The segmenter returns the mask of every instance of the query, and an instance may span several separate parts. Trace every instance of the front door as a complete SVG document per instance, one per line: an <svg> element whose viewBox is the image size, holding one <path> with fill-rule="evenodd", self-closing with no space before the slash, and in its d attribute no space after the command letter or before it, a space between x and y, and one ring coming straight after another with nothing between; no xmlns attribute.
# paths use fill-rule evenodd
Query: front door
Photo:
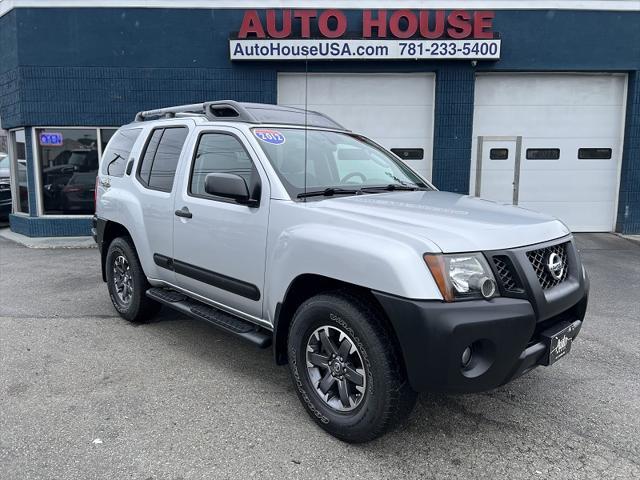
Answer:
<svg viewBox="0 0 640 480"><path fill-rule="evenodd" d="M174 207L178 215L174 215L174 260L177 285L231 310L261 318L268 218L269 185L262 167L254 160L252 148L247 144L241 131L233 128L219 127L214 130L202 127L194 141L192 159L183 176L181 188L176 194ZM212 196L205 192L205 178L208 173L232 173L242 176L252 192L260 190L258 207L250 207L225 198Z"/></svg>
<svg viewBox="0 0 640 480"><path fill-rule="evenodd" d="M507 204L518 204L518 175L519 169L521 137L478 137L477 144L476 183L475 195L490 200Z"/></svg>

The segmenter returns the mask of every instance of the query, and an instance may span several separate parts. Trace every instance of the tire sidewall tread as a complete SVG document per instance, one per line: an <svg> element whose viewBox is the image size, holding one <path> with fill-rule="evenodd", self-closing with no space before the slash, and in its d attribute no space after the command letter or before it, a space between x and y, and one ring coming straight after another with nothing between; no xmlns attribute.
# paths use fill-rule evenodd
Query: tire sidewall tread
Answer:
<svg viewBox="0 0 640 480"><path fill-rule="evenodd" d="M296 311L289 330L288 353L290 371L299 397L305 408L318 425L341 440L353 443L365 442L374 439L392 428L408 416L414 405L416 395L409 386L395 340L388 328L380 311L366 299L349 292L338 291L318 295L307 300ZM345 331L356 344L364 362L367 379L365 397L357 408L349 412L338 412L332 409L320 399L309 379L306 370L306 344L309 334L319 326L332 324Z"/></svg>
<svg viewBox="0 0 640 480"><path fill-rule="evenodd" d="M106 273L108 290L114 307L123 318L132 322L139 323L143 323L149 321L160 308L160 304L148 298L145 293L150 286L144 273L134 246L130 238L126 237L117 237L110 243L105 260L106 264ZM112 266L114 257L118 255L123 255L127 259L132 273L133 285L133 293L132 298L128 305L123 305L119 299L114 288Z"/></svg>

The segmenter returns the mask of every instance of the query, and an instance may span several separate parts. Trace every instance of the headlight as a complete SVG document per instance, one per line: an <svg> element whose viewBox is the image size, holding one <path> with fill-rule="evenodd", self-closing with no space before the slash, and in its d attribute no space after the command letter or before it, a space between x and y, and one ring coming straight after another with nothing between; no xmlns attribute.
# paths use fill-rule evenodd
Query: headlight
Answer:
<svg viewBox="0 0 640 480"><path fill-rule="evenodd" d="M448 303L457 299L472 298L491 298L497 295L496 283L492 272L484 256L480 253L444 255L438 254L425 254L424 259L436 282L444 298Z"/></svg>

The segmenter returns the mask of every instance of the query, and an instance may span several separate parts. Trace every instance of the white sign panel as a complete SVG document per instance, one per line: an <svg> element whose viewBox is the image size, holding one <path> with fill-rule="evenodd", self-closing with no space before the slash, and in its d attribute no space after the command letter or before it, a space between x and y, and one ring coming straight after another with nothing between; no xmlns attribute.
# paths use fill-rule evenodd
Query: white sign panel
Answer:
<svg viewBox="0 0 640 480"><path fill-rule="evenodd" d="M419 59L440 60L444 59L499 60L501 43L500 39L480 40L428 40L418 39L396 40L342 39L301 39L297 40L257 39L231 39L230 44L230 60L374 60Z"/></svg>

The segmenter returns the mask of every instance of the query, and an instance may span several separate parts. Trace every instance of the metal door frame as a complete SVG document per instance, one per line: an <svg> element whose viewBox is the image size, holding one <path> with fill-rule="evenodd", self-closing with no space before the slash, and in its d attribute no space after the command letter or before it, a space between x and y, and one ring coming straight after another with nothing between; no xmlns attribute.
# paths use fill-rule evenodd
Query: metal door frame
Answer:
<svg viewBox="0 0 640 480"><path fill-rule="evenodd" d="M484 141L506 141L515 142L515 158L514 169L513 192L513 205L518 205L519 197L519 185L521 160L522 140L523 136L477 136L477 143L476 175L475 188L475 196L480 197L481 189L482 160L483 154L483 147Z"/></svg>

